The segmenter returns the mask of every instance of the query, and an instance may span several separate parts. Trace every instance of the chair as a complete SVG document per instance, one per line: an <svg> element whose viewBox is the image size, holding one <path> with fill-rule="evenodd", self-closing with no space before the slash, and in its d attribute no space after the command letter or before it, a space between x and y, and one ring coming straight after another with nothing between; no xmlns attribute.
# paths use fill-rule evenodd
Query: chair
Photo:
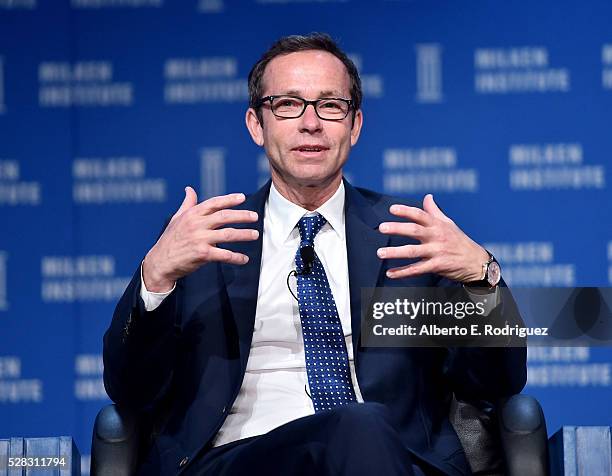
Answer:
<svg viewBox="0 0 612 476"><path fill-rule="evenodd" d="M481 476L507 475L512 476L548 476L547 432L543 412L537 400L521 393L498 403L497 408L489 405L479 409L467 403L454 400L451 406L450 419L458 434L474 474ZM139 452L141 448L141 436L137 419L133 414L118 406L111 404L101 409L96 418L93 432L91 456L91 476L127 476L133 474L138 464Z"/></svg>

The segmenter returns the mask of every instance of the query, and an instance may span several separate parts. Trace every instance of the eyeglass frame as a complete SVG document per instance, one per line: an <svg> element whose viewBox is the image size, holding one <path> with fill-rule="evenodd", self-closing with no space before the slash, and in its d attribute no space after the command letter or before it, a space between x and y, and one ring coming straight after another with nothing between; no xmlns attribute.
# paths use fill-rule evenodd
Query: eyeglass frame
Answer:
<svg viewBox="0 0 612 476"><path fill-rule="evenodd" d="M315 113L319 119L329 121L340 121L345 119L348 117L350 110L354 108L354 101L350 99L329 97L321 98L314 100L307 100L299 96L284 94L286 95L271 95L260 98L255 105L256 108L260 108L265 103L269 101L271 110L275 117L286 119L296 119L302 116L309 105L313 106ZM294 117L288 117L277 115L272 107L272 101L277 98L280 98L285 97L296 99L298 99L304 103L303 109L301 113ZM345 117L333 119L320 117L317 107L318 102L326 100L339 100L345 102L348 106L348 107Z"/></svg>

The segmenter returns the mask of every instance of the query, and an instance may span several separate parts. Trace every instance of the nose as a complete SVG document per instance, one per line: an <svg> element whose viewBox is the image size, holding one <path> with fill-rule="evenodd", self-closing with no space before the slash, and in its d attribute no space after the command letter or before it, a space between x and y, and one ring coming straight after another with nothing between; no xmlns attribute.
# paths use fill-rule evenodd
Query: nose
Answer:
<svg viewBox="0 0 612 476"><path fill-rule="evenodd" d="M320 131L322 125L322 121L316 113L315 108L313 104L309 104L300 118L300 122L299 127L300 132L305 132L312 133Z"/></svg>

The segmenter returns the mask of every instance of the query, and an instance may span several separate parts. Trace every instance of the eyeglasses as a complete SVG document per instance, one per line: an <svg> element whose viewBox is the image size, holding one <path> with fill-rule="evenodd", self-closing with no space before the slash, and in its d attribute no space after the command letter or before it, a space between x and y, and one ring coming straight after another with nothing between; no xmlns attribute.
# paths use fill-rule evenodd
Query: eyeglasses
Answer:
<svg viewBox="0 0 612 476"><path fill-rule="evenodd" d="M267 96L262 98L256 103L256 107L261 107L264 103L269 102L272 112L276 117L283 118L297 118L303 115L308 105L313 105L316 113L319 118L325 120L342 120L346 118L353 104L352 100L340 98L321 98L316 100L310 101L297 96L284 95L282 96Z"/></svg>

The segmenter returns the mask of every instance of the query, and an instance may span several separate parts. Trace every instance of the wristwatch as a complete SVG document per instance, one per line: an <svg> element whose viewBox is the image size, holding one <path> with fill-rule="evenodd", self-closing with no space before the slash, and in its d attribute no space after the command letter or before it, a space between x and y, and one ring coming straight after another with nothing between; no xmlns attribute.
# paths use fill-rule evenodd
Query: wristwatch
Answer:
<svg viewBox="0 0 612 476"><path fill-rule="evenodd" d="M496 286L499 282L501 278L501 269L499 264L495 258L491 253L487 251L489 255L489 260L482 264L483 274L481 280L484 285L487 285L492 288Z"/></svg>
<svg viewBox="0 0 612 476"><path fill-rule="evenodd" d="M496 286L499 282L501 278L501 269L499 264L493 255L486 250L489 256L489 260L482 264L482 276L480 280L471 282L466 284L470 287L487 287L492 288Z"/></svg>

